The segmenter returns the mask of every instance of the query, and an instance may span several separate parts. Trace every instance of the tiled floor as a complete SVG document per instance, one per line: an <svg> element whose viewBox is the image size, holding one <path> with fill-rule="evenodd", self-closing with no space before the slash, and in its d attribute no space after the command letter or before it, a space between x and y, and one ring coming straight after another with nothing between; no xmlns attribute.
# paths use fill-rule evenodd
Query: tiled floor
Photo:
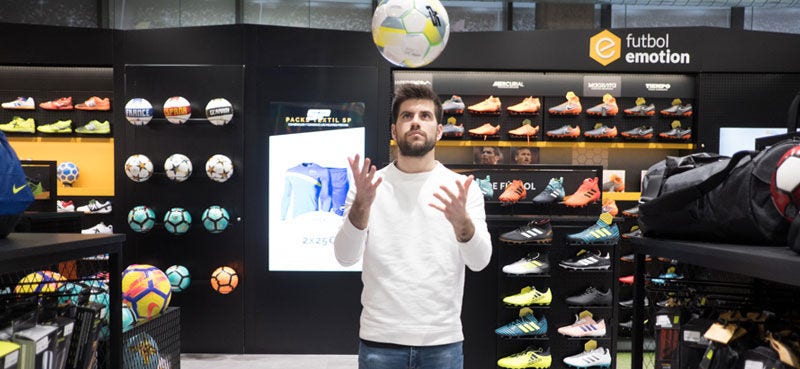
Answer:
<svg viewBox="0 0 800 369"><path fill-rule="evenodd" d="M213 354L181 354L181 369L285 369L357 369L357 355L235 355Z"/></svg>

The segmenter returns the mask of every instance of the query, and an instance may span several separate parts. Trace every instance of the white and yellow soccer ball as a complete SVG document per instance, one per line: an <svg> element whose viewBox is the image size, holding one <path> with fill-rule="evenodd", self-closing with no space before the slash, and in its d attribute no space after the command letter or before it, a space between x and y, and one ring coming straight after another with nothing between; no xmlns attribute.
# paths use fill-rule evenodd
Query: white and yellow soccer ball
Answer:
<svg viewBox="0 0 800 369"><path fill-rule="evenodd" d="M448 41L450 29L448 16L446 10L438 0L380 0L375 10L372 21L372 32L373 40L383 57L393 64L402 67L416 68L424 66L435 60L443 51Z"/></svg>
<svg viewBox="0 0 800 369"><path fill-rule="evenodd" d="M132 180L136 182L143 182L148 180L153 175L153 163L148 157L142 154L133 154L126 160L124 169L127 176Z"/></svg>
<svg viewBox="0 0 800 369"><path fill-rule="evenodd" d="M215 154L207 160L205 168L209 178L217 182L225 182L233 175L234 169L231 159L224 155L219 154Z"/></svg>
<svg viewBox="0 0 800 369"><path fill-rule="evenodd" d="M167 177L173 181L182 182L190 177L193 169L191 161L187 156L176 152L167 158L164 163L164 167Z"/></svg>

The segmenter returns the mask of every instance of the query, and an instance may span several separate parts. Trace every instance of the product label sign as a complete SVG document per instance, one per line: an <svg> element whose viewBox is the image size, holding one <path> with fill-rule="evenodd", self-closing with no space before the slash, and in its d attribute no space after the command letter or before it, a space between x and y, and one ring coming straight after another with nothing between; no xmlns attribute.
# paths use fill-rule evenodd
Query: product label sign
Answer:
<svg viewBox="0 0 800 369"><path fill-rule="evenodd" d="M592 97L604 96L607 93L613 96L620 96L622 89L622 81L620 76L584 76L583 81L583 96Z"/></svg>

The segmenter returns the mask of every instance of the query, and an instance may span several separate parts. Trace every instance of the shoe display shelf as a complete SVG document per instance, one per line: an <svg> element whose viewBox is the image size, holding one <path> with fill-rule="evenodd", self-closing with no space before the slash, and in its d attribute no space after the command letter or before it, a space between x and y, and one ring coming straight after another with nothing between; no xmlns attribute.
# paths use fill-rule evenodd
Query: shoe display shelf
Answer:
<svg viewBox="0 0 800 369"><path fill-rule="evenodd" d="M96 273L108 273L109 296L118 296L118 298L109 298L109 315L110 333L107 338L101 338L97 347L98 353L103 359L97 363L99 368L122 368L121 344L122 332L121 319L122 303L120 286L121 260L125 238L125 234L97 235L87 235L67 233L12 233L0 241L0 286L0 290L9 289L9 293L0 298L0 306L7 307L13 303L18 310L28 303L32 304L32 311L38 311L40 321L46 319L50 311L42 308L53 305L53 301L73 296L61 289L52 292L26 293L26 288L35 288L35 285L29 284L24 279L32 273L43 275L41 271L50 271L60 274L64 283L77 282L96 283L104 277L98 277ZM74 325L72 345L76 344L74 337L80 330L79 325ZM0 327L1 331L8 327Z"/></svg>
<svg viewBox="0 0 800 369"><path fill-rule="evenodd" d="M797 272L800 268L800 255L784 246L741 245L639 237L630 239L635 257L635 267L633 293L632 368L639 369L643 368L643 356L644 328L645 309L644 305L646 273L647 264L644 256L649 255L653 258L659 257L665 260L677 260L683 263L716 271L730 273L753 278L755 284L760 280L782 284L794 288L800 288L800 281L797 277ZM768 289L762 292L769 294Z"/></svg>
<svg viewBox="0 0 800 369"><path fill-rule="evenodd" d="M495 334L497 360L524 351L528 348L549 350L553 368L566 368L563 358L583 353L586 341L595 340L598 346L608 348L614 358L616 351L616 281L617 275L612 263L607 269L574 270L559 266L560 262L573 258L583 249L608 257L609 262L617 258L616 242L603 242L593 245L581 245L567 241L567 235L582 232L596 223L601 209L599 200L584 207L570 208L562 204L535 204L530 200L541 191L553 176L564 177L564 186L568 195L574 193L584 179L602 173L602 166L567 166L543 165L499 167L465 165L452 167L455 171L481 178L489 177L496 190L486 201L487 221L492 238L497 271L497 318L495 328L506 326L518 319L522 309L530 309L538 323L547 318L547 330L544 334L517 336L503 336ZM572 325L584 311L589 311L596 322L604 321L606 333L599 337L571 337L558 333L558 328ZM612 295L608 304L568 304L566 298L584 294L590 286ZM498 199L503 186L515 179L521 180L526 188L525 198L513 203L501 203ZM548 263L548 270L537 273L503 272L504 267L511 264L523 265L522 259L533 257L537 263ZM533 241L516 241L506 233L518 230L530 234L546 233L547 223L552 230L549 242L546 236L538 237ZM527 286L533 289L531 304L525 307L525 297L520 306L503 302L506 297L522 294ZM546 218L550 221L537 225L529 222Z"/></svg>

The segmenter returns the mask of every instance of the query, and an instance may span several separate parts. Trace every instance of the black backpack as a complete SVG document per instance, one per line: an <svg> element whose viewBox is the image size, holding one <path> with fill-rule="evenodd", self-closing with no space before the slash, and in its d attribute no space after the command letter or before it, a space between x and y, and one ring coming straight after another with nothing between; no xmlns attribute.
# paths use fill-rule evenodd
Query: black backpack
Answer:
<svg viewBox="0 0 800 369"><path fill-rule="evenodd" d="M761 151L740 151L729 158L707 153L698 153L682 157L668 157L650 168L645 178L647 188L643 188L643 202L639 207L639 225L646 237L670 238L727 243L739 243L761 245L787 245L787 235L790 223L781 215L773 203L770 193L770 183L777 168L777 164L786 151L800 143L789 138ZM644 198L646 193L656 192L657 196L649 200Z"/></svg>

